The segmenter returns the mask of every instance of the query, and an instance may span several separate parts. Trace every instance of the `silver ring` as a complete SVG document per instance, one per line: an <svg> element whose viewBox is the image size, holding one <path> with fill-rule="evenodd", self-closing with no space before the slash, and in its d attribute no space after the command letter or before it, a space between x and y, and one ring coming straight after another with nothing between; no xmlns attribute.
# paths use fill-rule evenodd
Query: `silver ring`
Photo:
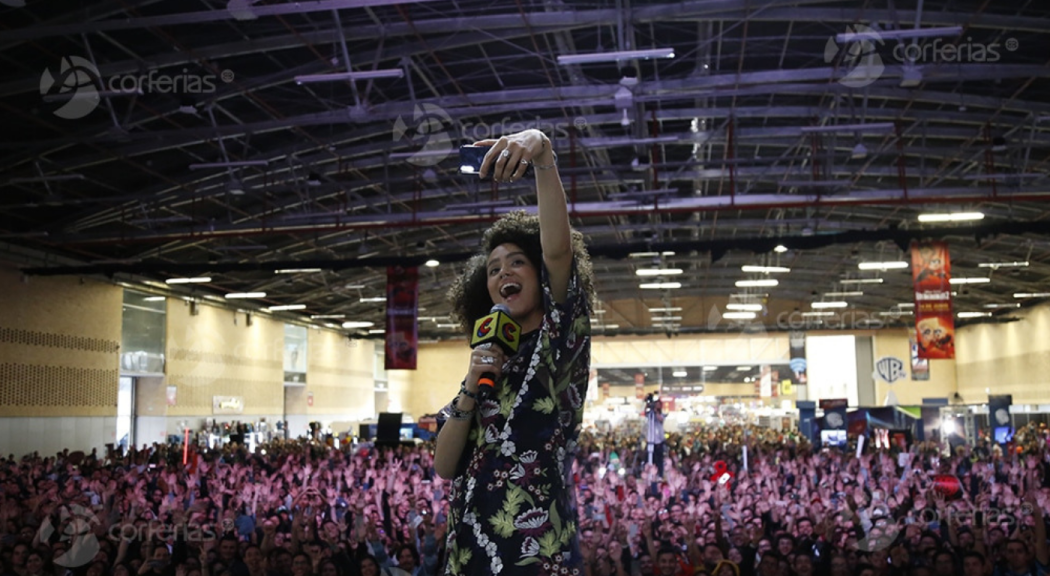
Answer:
<svg viewBox="0 0 1050 576"><path fill-rule="evenodd" d="M526 160L520 160L520 164L526 165L530 164L530 162Z"/></svg>
<svg viewBox="0 0 1050 576"><path fill-rule="evenodd" d="M493 357L487 356L483 356L480 361L485 364L490 364L488 365L494 364L495 360Z"/></svg>
<svg viewBox="0 0 1050 576"><path fill-rule="evenodd" d="M509 149L504 149L500 154L499 158L508 158L510 155Z"/></svg>

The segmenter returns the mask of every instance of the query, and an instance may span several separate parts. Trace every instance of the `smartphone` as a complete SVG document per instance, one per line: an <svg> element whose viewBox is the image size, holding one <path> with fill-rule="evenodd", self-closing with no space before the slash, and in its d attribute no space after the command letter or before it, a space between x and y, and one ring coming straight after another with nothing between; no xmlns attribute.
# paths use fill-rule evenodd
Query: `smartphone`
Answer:
<svg viewBox="0 0 1050 576"><path fill-rule="evenodd" d="M460 147L459 151L460 161L460 174L480 174L482 163L485 156L491 147L483 146L464 145ZM481 180L491 180L491 169L488 174Z"/></svg>

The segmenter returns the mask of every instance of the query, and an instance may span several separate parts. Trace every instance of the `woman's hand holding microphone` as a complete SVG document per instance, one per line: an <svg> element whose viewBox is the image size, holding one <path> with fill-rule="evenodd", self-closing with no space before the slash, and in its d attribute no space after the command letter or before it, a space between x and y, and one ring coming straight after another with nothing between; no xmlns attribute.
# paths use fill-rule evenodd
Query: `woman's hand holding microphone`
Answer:
<svg viewBox="0 0 1050 576"><path fill-rule="evenodd" d="M469 394L477 395L479 391L479 381L486 373L498 381L504 364L508 359L500 347L489 344L483 344L473 349L471 353L470 367L463 386ZM474 409L475 402L472 398L461 395L456 407L466 411Z"/></svg>

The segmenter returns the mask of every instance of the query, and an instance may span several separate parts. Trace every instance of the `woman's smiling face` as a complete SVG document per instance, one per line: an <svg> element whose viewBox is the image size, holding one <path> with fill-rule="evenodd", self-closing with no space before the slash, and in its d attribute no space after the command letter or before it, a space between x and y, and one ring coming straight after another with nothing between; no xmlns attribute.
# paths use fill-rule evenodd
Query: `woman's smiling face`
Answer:
<svg viewBox="0 0 1050 576"><path fill-rule="evenodd" d="M538 268L529 259L520 247L511 243L504 243L491 250L486 266L487 289L493 304L505 304L510 310L510 314L521 326L523 333L539 328L543 314Z"/></svg>

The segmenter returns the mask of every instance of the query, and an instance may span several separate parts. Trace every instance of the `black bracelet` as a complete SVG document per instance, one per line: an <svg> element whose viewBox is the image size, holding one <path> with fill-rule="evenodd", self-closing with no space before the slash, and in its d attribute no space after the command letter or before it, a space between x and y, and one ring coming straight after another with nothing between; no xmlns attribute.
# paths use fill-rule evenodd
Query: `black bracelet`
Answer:
<svg viewBox="0 0 1050 576"><path fill-rule="evenodd" d="M465 386L465 380L461 385L459 392L459 394L466 396L470 398L476 402L478 399L477 393L468 391Z"/></svg>

